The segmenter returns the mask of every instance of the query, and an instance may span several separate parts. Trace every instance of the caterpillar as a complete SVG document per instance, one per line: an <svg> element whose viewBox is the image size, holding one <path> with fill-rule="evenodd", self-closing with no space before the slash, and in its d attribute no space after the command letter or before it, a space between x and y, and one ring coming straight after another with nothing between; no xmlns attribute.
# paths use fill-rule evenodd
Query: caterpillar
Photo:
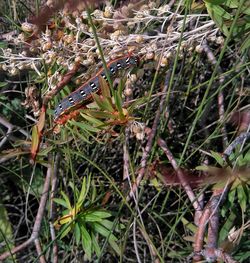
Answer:
<svg viewBox="0 0 250 263"><path fill-rule="evenodd" d="M91 93L97 93L100 89L99 77L106 81L107 81L107 77L103 68L101 68L97 73L97 74L66 97L59 103L54 112L54 123L61 123L60 118L65 114L71 110L81 106L87 102L92 99ZM107 65L108 70L111 78L116 76L117 72L122 69L126 69L137 65L139 61L138 57L132 56L128 54L120 58L110 61Z"/></svg>

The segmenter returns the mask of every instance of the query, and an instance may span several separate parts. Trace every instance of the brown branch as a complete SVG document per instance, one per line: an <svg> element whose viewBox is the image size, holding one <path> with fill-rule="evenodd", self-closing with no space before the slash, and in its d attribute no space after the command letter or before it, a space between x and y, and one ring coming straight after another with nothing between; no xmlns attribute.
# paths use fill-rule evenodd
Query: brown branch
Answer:
<svg viewBox="0 0 250 263"><path fill-rule="evenodd" d="M208 224L208 238L207 243L208 251L210 251L209 257L214 259L217 257L216 254L211 254L217 247L218 232L219 226L219 206L224 200L226 195L230 188L230 185L227 185L226 187L222 189L214 190L214 191L201 216L197 232L195 236L194 249L194 256L193 258L194 262L199 262L201 259L201 251L202 251L205 234L206 228Z"/></svg>
<svg viewBox="0 0 250 263"><path fill-rule="evenodd" d="M153 143L154 138L156 134L158 125L162 111L163 111L164 104L166 99L166 94L168 87L169 81L171 74L172 70L169 70L166 76L163 91L162 89L163 94L161 98L158 110L157 110L153 124L149 134L147 143L145 149L144 149L141 161L141 167L138 173L136 180L133 185L128 196L127 197L127 202L131 198L137 189L144 175L146 170L147 162Z"/></svg>
<svg viewBox="0 0 250 263"><path fill-rule="evenodd" d="M44 257L41 246L40 242L38 238L37 237L34 241L37 253L39 255L39 259L40 263L46 263L45 257Z"/></svg>
<svg viewBox="0 0 250 263"><path fill-rule="evenodd" d="M176 172L178 178L180 182L191 202L192 203L195 210L201 210L201 207L195 195L194 194L192 189L184 175L182 171L178 166L172 154L168 148L165 142L165 141L160 138L158 138L157 143L159 145L166 155L171 164Z"/></svg>
<svg viewBox="0 0 250 263"><path fill-rule="evenodd" d="M215 261L210 261L211 257L211 253L213 256L214 254L217 261L221 261L225 263L238 263L238 261L234 260L232 257L222 250L220 249L204 249L206 250L202 250L201 253L206 260L210 262L214 262Z"/></svg>
<svg viewBox="0 0 250 263"><path fill-rule="evenodd" d="M32 233L29 239L24 242L23 243L0 255L0 261L4 260L5 259L11 255L15 254L20 251L31 245L33 243L35 243L38 238L44 213L45 211L46 204L48 197L49 190L51 177L52 175L52 170L53 170L50 164L47 170L47 174L45 180L42 195L40 201L39 206L34 225Z"/></svg>
<svg viewBox="0 0 250 263"><path fill-rule="evenodd" d="M221 129L223 141L222 140L223 144L224 149L225 149L228 142L227 134L225 125L223 122L223 120L225 120L224 98L223 92L221 90L218 95L218 101L219 117L219 121L222 125ZM217 64L217 61L213 53L205 41L202 46L203 50L206 54L209 62L214 66ZM222 84L224 82L225 78L222 73L223 73L221 68L219 65L218 70L219 71L218 73L220 74L218 84Z"/></svg>

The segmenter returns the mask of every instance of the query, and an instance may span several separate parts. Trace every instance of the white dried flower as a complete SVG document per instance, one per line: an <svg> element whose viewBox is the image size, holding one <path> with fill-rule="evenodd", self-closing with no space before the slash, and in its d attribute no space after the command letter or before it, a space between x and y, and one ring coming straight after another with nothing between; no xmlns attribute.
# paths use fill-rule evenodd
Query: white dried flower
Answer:
<svg viewBox="0 0 250 263"><path fill-rule="evenodd" d="M135 43L139 43L139 44L144 42L144 37L141 35L139 35L137 36L135 41L137 42Z"/></svg>
<svg viewBox="0 0 250 263"><path fill-rule="evenodd" d="M106 6L104 11L103 16L107 18L112 18L114 11L112 6Z"/></svg>
<svg viewBox="0 0 250 263"><path fill-rule="evenodd" d="M126 89L125 87L124 94L124 95L128 97L132 95L133 93L133 92L132 88L128 87Z"/></svg>
<svg viewBox="0 0 250 263"><path fill-rule="evenodd" d="M19 72L19 71L15 66L13 69L12 67L9 71L10 75L14 76L18 74Z"/></svg>
<svg viewBox="0 0 250 263"><path fill-rule="evenodd" d="M154 59L155 55L154 52L150 52L146 53L146 58L145 56L146 60L150 60Z"/></svg>
<svg viewBox="0 0 250 263"><path fill-rule="evenodd" d="M202 45L198 45L195 47L195 51L198 53L202 53L203 52L203 48Z"/></svg>
<svg viewBox="0 0 250 263"><path fill-rule="evenodd" d="M167 66L169 63L168 64L168 59L166 57L162 57L161 61L160 62L160 66L163 67Z"/></svg>
<svg viewBox="0 0 250 263"><path fill-rule="evenodd" d="M29 32L30 33L34 32L37 28L37 26L33 24L27 22L23 22L25 23L22 23L21 28L24 32Z"/></svg>
<svg viewBox="0 0 250 263"><path fill-rule="evenodd" d="M97 9L95 11L94 9L93 16L98 19L103 18L103 12L101 10Z"/></svg>
<svg viewBox="0 0 250 263"><path fill-rule="evenodd" d="M224 44L224 38L222 36L218 36L220 37L217 37L215 41L216 43L216 44L220 45Z"/></svg>

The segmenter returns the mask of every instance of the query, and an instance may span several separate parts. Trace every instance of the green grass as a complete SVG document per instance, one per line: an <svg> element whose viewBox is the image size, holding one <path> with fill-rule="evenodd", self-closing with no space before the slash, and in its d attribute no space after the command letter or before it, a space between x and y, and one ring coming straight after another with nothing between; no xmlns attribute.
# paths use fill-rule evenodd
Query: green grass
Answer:
<svg viewBox="0 0 250 263"><path fill-rule="evenodd" d="M193 251L194 236L199 226L195 226L193 206L181 186L165 185L160 178L159 163L170 168L171 163L157 143L157 139L161 137L165 141L175 160L185 173L194 175L204 173L195 169L205 166L220 168L220 177L226 171L241 174L243 180L234 182L220 210L218 245L228 242L227 236L234 226L237 230L249 221L249 177L243 173L249 170L249 148L246 141L236 148L229 157L233 169L219 156L224 150L222 128L226 128L227 146L237 137L237 126L229 120L236 111L249 113L249 93L248 89L249 51L246 43L242 49L242 34L250 35L242 30L239 18L248 19L249 14L244 8L245 2L241 0L236 7L228 6L228 1L219 5L209 5L195 8L190 1L176 2L170 12L178 12L159 35L153 35L152 30L159 31L169 13L162 16L158 5L148 14L131 15L127 18L131 28L127 31L117 21L109 20L111 29L89 11L79 25L74 21L75 17L57 14L55 28L50 37L38 36L37 53L20 55L25 46L22 42L16 46L11 40L7 46L13 50L6 58L6 40L0 52L1 77L0 82L0 115L15 127L0 152L0 181L2 188L0 195L0 226L0 242L6 245L0 249L0 254L29 237L33 227L49 159L55 169L58 182L55 194L57 203L68 205L66 210L58 204L53 220L49 211L53 201L50 196L40 233L41 250L49 261L53 258L50 224L73 211L78 204L81 209L56 232L60 262L70 262L76 258L81 262L87 256L94 262L153 262L157 258L161 262L184 262ZM77 118L60 127L58 135L52 132L53 123L52 113L56 104L66 95L84 82L84 74L95 74L97 66L105 65L105 58L126 49L134 45L134 54L141 57L140 64L129 72L121 72L121 79L117 90L113 79L108 79L112 88L110 93L108 85L102 84L103 96L95 96L91 108L83 109ZM45 96L49 86L55 86L59 80L69 69L77 55L82 56L82 63L94 56L94 63L81 68L64 90L51 98L46 115L44 134L36 160L36 166L31 166L28 154L31 142L19 129L24 129L29 135L36 122L31 109L25 109L21 102L25 100L25 87L35 84L40 96ZM148 154L146 172L140 185L130 201L126 200L130 187L140 170L141 160L148 138L141 127L152 127L160 101L168 70L171 70L166 97L151 149ZM32 7L21 1L4 1L1 13L8 21L1 29L5 33L15 29L20 30L21 23L31 11L35 13L39 10L39 0ZM234 258L242 262L249 260L248 243L249 228L238 235L238 241L230 252ZM9 70L15 63L30 62L32 56L44 59L43 63L36 65L43 79L28 65L25 70L20 69L18 75L12 76L2 69L4 64ZM6 262L38 262L39 258L32 246L10 258ZM215 183L195 189L196 196L205 195L204 202L208 201L214 188L226 182ZM137 81L132 83L133 101L125 107L125 103L131 99L122 93L128 88L129 73L137 75ZM205 52L196 51L204 38L215 59L212 65ZM61 33L77 36L73 43L65 44L63 37L57 42L55 35L59 37ZM168 66L158 67L159 58L171 52ZM224 100L224 115L220 121L218 98L222 93ZM6 128L0 118L0 144L6 134ZM54 41L52 49L44 50L43 46L50 38ZM113 41L110 36L117 30L122 30L121 37ZM200 31L198 29L213 21L215 25ZM50 52L56 52L56 57L48 64ZM81 189L86 188L86 195L81 203ZM124 169L128 169L129 179L124 180ZM141 35L147 40L142 43L135 38ZM154 59L146 59L149 52L154 52ZM106 227L99 223L107 215ZM223 45L216 42L221 35L224 39ZM90 45L84 41L91 39L97 46ZM207 14L207 9L214 12L211 19ZM196 32L191 36L187 34L195 28ZM57 49L59 41L66 45ZM60 159L56 170L56 158ZM227 12L234 15L229 19ZM81 23L82 32L77 30ZM56 64L62 58L63 64ZM128 13L122 8L123 15Z"/></svg>

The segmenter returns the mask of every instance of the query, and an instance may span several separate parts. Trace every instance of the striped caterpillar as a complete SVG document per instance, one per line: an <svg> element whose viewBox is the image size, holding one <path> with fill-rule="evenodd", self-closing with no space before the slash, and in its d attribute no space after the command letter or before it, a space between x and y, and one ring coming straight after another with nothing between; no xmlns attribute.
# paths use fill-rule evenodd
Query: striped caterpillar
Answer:
<svg viewBox="0 0 250 263"><path fill-rule="evenodd" d="M102 67L95 76L90 79L85 83L66 97L59 103L54 112L54 122L59 124L63 122L59 119L63 119L63 115L68 113L71 109L75 109L80 107L88 102L92 97L91 93L97 93L100 89L99 78L103 78L107 82L107 76L105 75L105 71ZM128 54L123 57L110 61L107 65L108 70L111 78L117 74L120 69L126 69L134 66L138 64L139 59Z"/></svg>

